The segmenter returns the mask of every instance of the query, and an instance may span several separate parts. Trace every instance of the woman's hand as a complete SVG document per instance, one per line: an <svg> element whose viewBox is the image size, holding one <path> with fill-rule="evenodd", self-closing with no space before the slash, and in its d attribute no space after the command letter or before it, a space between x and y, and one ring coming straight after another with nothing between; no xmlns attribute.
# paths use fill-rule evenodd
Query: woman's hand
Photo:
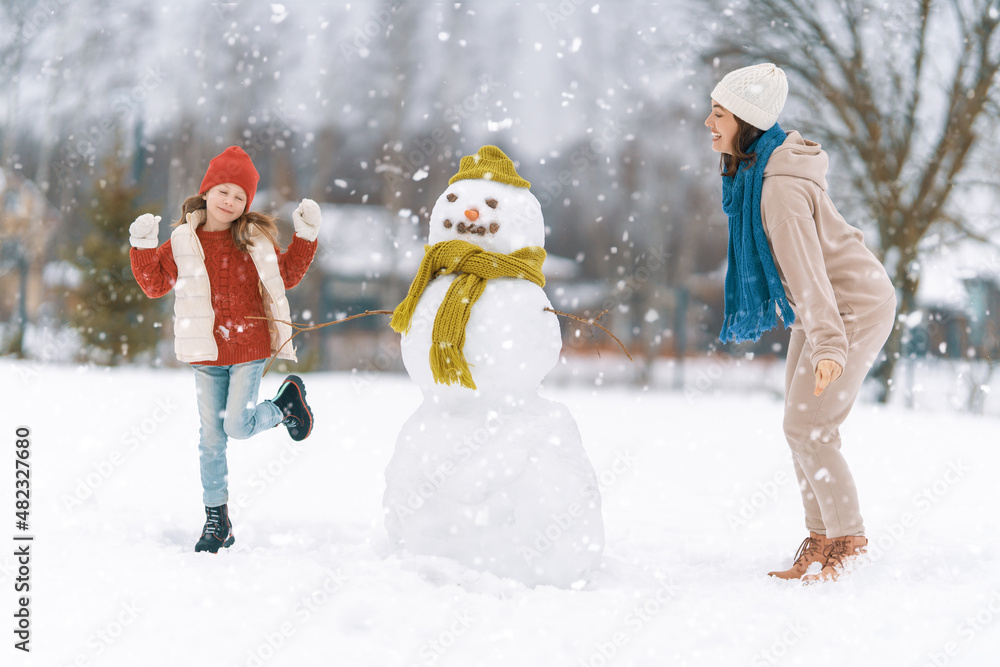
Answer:
<svg viewBox="0 0 1000 667"><path fill-rule="evenodd" d="M815 396L820 396L828 386L842 375L843 369L839 363L825 359L818 362L815 372L816 382L814 393Z"/></svg>
<svg viewBox="0 0 1000 667"><path fill-rule="evenodd" d="M318 235L319 228L321 223L321 214L319 205L314 201L310 199L303 199L292 215L295 232L298 236L307 241L315 241Z"/></svg>
<svg viewBox="0 0 1000 667"><path fill-rule="evenodd" d="M129 226L130 238L130 243L133 247L150 249L157 247L158 231L158 227L161 217L147 213L143 213Z"/></svg>

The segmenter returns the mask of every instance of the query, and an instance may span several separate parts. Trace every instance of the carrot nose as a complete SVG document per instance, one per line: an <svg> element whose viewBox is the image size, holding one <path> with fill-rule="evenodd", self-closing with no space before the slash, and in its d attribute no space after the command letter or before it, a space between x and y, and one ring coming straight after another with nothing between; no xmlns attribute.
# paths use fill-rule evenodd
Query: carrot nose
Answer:
<svg viewBox="0 0 1000 667"><path fill-rule="evenodd" d="M475 221L478 219L479 215L478 211L474 209L464 211L466 216L470 221Z"/></svg>

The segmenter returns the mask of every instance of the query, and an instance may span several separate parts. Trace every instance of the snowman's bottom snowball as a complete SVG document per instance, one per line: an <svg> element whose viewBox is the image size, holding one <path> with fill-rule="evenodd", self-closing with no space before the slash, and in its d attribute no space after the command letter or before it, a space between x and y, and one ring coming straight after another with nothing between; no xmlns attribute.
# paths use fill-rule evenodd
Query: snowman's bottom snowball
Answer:
<svg viewBox="0 0 1000 667"><path fill-rule="evenodd" d="M472 400L450 410L426 401L402 427L392 459L386 470L387 487L383 502L389 539L413 553L449 557L469 567L516 579L526 584L567 587L583 579L600 566L605 538L597 478L584 450L576 424L565 405L534 396L530 400L492 410L487 401Z"/></svg>

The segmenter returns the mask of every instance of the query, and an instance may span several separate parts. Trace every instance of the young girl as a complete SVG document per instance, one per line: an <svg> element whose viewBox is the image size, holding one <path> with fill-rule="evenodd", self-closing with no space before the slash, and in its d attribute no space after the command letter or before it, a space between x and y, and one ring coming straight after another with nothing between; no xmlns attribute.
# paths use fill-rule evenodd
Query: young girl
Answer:
<svg viewBox="0 0 1000 667"><path fill-rule="evenodd" d="M228 495L227 438L245 439L283 423L294 440L303 440L312 431L313 415L305 400L305 388L299 376L287 376L274 399L256 403L264 364L274 351L283 359L296 360L289 326L271 320L291 321L285 291L299 283L314 257L321 218L318 204L305 198L292 215L296 234L285 253L276 247L278 231L274 218L249 210L260 178L246 152L233 145L211 160L198 194L187 199L169 240L157 249L159 215L143 214L130 226L131 268L143 292L151 298L159 298L175 288L175 352L181 361L189 362L194 370L201 429L199 450L206 523L194 550L215 553L222 547L230 547L235 541L227 509Z"/></svg>
<svg viewBox="0 0 1000 667"><path fill-rule="evenodd" d="M850 226L838 212L826 191L827 156L817 143L805 140L796 132L784 132L776 122L788 94L784 72L772 64L761 64L730 72L712 92L712 110L705 123L712 132L712 150L722 153L723 207L729 218L729 266L725 286L725 318L721 340L754 340L777 324L776 310L792 330L787 352L784 426L802 496L809 536L804 540L790 569L768 573L776 577L811 582L836 579L867 546L855 483L840 448L839 428L851 409L865 377L891 331L895 317L896 293L883 266L864 244L861 232ZM814 561L823 565L819 574L803 576Z"/></svg>

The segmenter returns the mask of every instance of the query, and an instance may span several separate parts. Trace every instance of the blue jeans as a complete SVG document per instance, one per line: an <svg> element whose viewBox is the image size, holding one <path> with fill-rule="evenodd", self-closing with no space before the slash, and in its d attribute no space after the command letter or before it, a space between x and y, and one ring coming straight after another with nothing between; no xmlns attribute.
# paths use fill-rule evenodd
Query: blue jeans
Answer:
<svg viewBox="0 0 1000 667"><path fill-rule="evenodd" d="M214 366L194 365L199 416L201 421L199 451L204 505L212 507L228 503L228 468L226 455L228 438L247 439L260 432L274 427L282 421L284 415L275 404L266 400L257 405L257 398L264 365L267 359L226 366Z"/></svg>

